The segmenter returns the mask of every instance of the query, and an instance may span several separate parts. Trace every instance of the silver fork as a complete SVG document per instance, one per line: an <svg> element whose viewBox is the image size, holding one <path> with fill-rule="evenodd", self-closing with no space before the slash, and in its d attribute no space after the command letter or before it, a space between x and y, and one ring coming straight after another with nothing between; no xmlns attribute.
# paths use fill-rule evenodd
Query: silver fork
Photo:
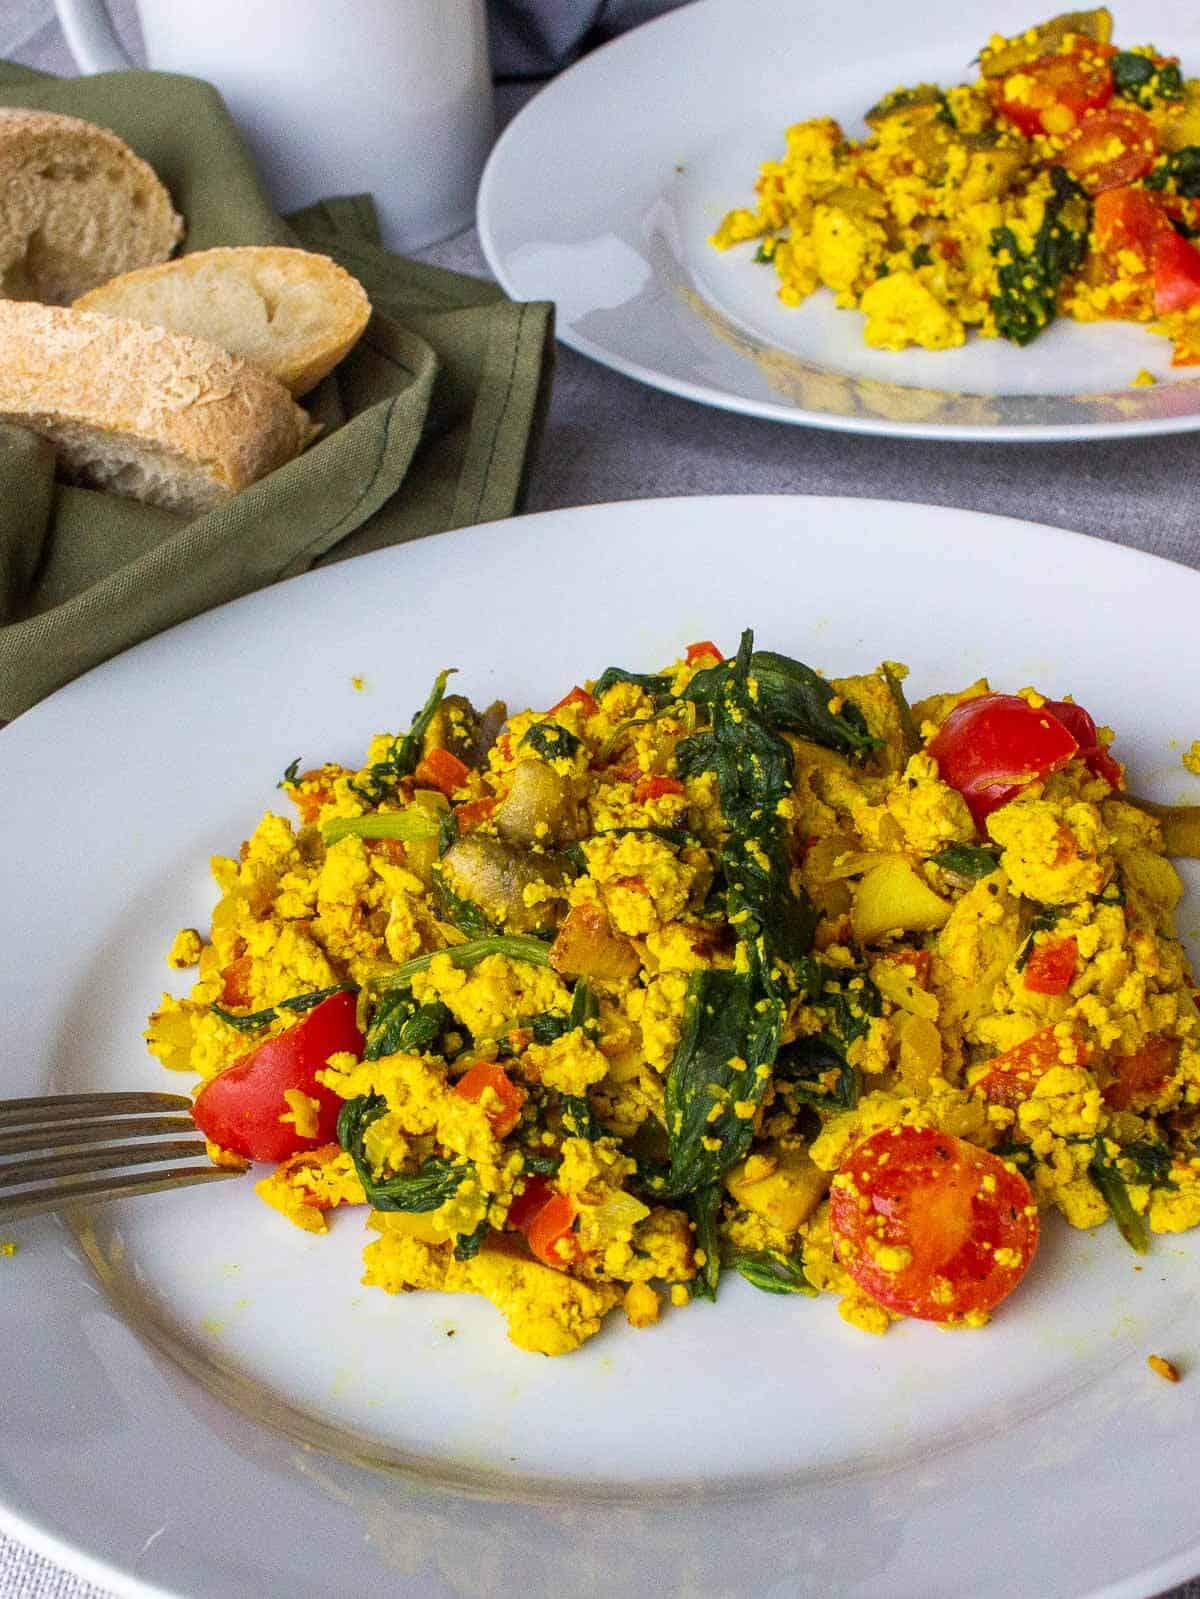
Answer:
<svg viewBox="0 0 1200 1599"><path fill-rule="evenodd" d="M153 1166L205 1156L206 1147L190 1114L191 1100L181 1095L152 1092L116 1092L38 1097L0 1101L0 1224L83 1202L91 1203L238 1176L240 1171L212 1166L179 1164L163 1169L129 1172L128 1168Z"/></svg>

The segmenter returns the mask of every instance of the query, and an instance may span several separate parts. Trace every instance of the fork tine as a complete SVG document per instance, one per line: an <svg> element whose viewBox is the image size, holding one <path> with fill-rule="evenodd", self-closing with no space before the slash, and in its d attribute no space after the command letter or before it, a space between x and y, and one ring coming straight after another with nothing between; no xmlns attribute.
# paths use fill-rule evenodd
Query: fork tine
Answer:
<svg viewBox="0 0 1200 1599"><path fill-rule="evenodd" d="M173 1140L151 1143L115 1145L106 1148L82 1150L73 1154L54 1154L43 1157L0 1164L0 1189L14 1187L30 1183L37 1179L54 1178L193 1157L203 1157L206 1153L206 1143L201 1139Z"/></svg>
<svg viewBox="0 0 1200 1599"><path fill-rule="evenodd" d="M153 1092L110 1092L32 1097L0 1101L0 1127L17 1127L28 1124L44 1125L50 1122L83 1118L88 1115L121 1115L143 1112L190 1110L193 1102L189 1097L176 1094Z"/></svg>
<svg viewBox="0 0 1200 1599"><path fill-rule="evenodd" d="M24 1130L0 1134L0 1156L56 1148L61 1150L117 1138L132 1139L178 1132L196 1135L196 1125L190 1116L131 1117L124 1121L114 1121L110 1118L74 1123L60 1123L49 1129Z"/></svg>
<svg viewBox="0 0 1200 1599"><path fill-rule="evenodd" d="M50 1190L40 1190L0 1200L0 1224L23 1219L85 1201L93 1203L207 1182L220 1181L243 1174L239 1171L208 1166L186 1167L168 1173L148 1172L117 1179L109 1177L83 1183L65 1184Z"/></svg>

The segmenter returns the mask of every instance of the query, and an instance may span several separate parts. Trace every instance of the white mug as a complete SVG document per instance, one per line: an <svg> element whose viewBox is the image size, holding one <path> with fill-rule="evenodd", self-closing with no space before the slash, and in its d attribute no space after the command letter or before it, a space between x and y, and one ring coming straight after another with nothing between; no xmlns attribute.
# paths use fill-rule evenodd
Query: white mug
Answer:
<svg viewBox="0 0 1200 1599"><path fill-rule="evenodd" d="M469 226L494 127L484 0L137 0L149 66L203 78L216 85L255 156L275 205L284 212L330 195L369 192L376 202L385 244L414 251ZM82 71L122 70L134 65L121 47L102 0L55 0L63 30Z"/></svg>

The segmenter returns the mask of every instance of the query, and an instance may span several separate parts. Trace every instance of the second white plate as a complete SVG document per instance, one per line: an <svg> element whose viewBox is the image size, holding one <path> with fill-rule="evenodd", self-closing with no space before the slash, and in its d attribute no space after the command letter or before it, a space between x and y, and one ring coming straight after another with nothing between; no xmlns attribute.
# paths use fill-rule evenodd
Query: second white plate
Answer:
<svg viewBox="0 0 1200 1599"><path fill-rule="evenodd" d="M774 271L752 264L752 245L717 254L706 241L728 208L749 204L759 163L782 152L785 126L824 113L861 136L863 111L897 83L970 81L972 59L992 31L1012 33L1038 19L1038 0L998 0L984 8L964 8L958 0L925 0L915 30L911 8L866 0L803 8L791 0L698 0L597 50L551 83L515 119L494 149L481 186L477 220L488 264L511 297L556 301L559 335L568 345L631 377L702 403L783 421L853 431L964 439L1029 442L1185 431L1200 427L1200 373L1170 367L1170 342L1132 324L1058 322L1024 351L1003 341L972 338L958 351L885 353L863 345L859 313L836 311L826 290L794 311L779 304ZM1152 42L1181 58L1185 74L1200 75L1200 21L1191 0L1144 0L1115 9L1115 34L1125 44ZM1155 387L1129 387L1142 367L1157 376Z"/></svg>

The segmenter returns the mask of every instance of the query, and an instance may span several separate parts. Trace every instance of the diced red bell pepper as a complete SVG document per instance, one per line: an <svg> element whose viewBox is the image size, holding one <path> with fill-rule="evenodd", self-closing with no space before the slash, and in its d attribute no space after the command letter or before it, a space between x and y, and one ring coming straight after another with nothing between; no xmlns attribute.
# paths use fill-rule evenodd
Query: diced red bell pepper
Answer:
<svg viewBox="0 0 1200 1599"><path fill-rule="evenodd" d="M695 665L704 660L711 660L716 663L720 663L724 658L721 652L714 643L708 640L687 644L685 651L685 662L690 665Z"/></svg>
<svg viewBox="0 0 1200 1599"><path fill-rule="evenodd" d="M1023 975L1025 989L1047 996L1057 996L1066 992L1074 978L1078 963L1078 946L1074 937L1043 941L1035 946L1026 964Z"/></svg>
<svg viewBox="0 0 1200 1599"><path fill-rule="evenodd" d="M446 749L437 748L428 752L416 766L413 776L416 787L437 790L449 798L466 783L470 769L461 760Z"/></svg>
<svg viewBox="0 0 1200 1599"><path fill-rule="evenodd" d="M468 1102L477 1103L489 1096L486 1112L493 1133L499 1138L506 1136L516 1125L528 1096L525 1090L510 1079L501 1066L491 1062L480 1061L471 1065L455 1084L455 1092Z"/></svg>

